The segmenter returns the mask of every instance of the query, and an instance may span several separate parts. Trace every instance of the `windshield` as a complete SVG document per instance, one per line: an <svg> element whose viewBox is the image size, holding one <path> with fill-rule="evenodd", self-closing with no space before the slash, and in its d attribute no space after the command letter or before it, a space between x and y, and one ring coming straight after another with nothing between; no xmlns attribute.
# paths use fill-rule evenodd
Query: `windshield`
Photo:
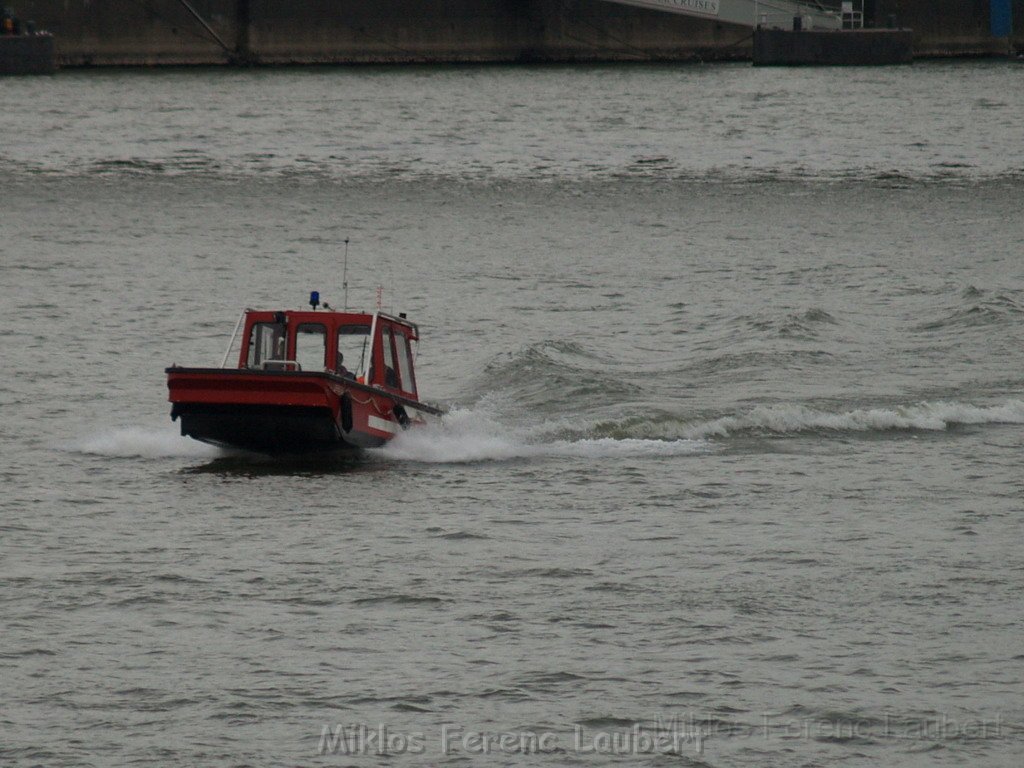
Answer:
<svg viewBox="0 0 1024 768"><path fill-rule="evenodd" d="M295 360L299 366L299 370L322 370L325 366L326 344L326 330L324 325L317 323L301 323L296 330L295 349Z"/></svg>
<svg viewBox="0 0 1024 768"><path fill-rule="evenodd" d="M249 343L247 359L247 366L251 368L264 368L267 360L283 360L286 356L286 337L284 324L278 323L261 322L253 325Z"/></svg>
<svg viewBox="0 0 1024 768"><path fill-rule="evenodd" d="M338 373L345 373L360 374L365 371L369 356L369 341L370 325L344 325L339 327L338 332L337 355L335 368Z"/></svg>
<svg viewBox="0 0 1024 768"><path fill-rule="evenodd" d="M404 334L400 331L396 331L394 339L402 391L409 392L415 394L416 390L415 380L413 375L413 371L411 350Z"/></svg>

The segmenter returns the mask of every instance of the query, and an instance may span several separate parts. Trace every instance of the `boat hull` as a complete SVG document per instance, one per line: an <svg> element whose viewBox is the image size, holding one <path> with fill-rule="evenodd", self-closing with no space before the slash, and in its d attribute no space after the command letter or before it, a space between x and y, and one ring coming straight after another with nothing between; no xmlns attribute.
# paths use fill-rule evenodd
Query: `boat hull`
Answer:
<svg viewBox="0 0 1024 768"><path fill-rule="evenodd" d="M180 422L182 435L218 446L270 454L312 453L380 447L410 425L422 422L421 413L433 413L436 409L382 389L361 384L348 378L324 372L264 371L241 369L197 369L172 367L167 370L171 418Z"/></svg>
<svg viewBox="0 0 1024 768"><path fill-rule="evenodd" d="M318 452L359 447L344 440L338 426L327 409L290 406L272 406L241 404L214 404L189 403L172 406L172 419L180 421L182 435L222 447L265 453L301 453Z"/></svg>

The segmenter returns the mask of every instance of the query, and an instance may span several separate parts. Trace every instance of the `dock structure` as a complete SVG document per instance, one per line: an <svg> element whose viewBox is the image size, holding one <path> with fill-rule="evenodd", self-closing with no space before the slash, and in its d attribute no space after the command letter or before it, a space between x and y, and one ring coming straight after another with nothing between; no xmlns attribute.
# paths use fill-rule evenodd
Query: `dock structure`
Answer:
<svg viewBox="0 0 1024 768"><path fill-rule="evenodd" d="M38 32L34 22L24 20L16 15L12 9L7 7L0 7L0 75L41 74L49 74L55 72L57 67L56 51L53 37L47 32Z"/></svg>
<svg viewBox="0 0 1024 768"><path fill-rule="evenodd" d="M870 29L835 31L807 30L758 29L754 33L753 48L753 63L758 66L798 66L802 65L853 66L906 64L913 61L913 30L882 30Z"/></svg>
<svg viewBox="0 0 1024 768"><path fill-rule="evenodd" d="M502 62L749 61L754 57L754 27L793 30L794 18L800 18L801 33L843 28L842 0L484 0L287 0L8 0L17 3L20 15L53 32L57 63L68 66L231 65ZM864 29L912 28L914 57L1001 55L1024 49L1024 0L858 0ZM883 35L868 48L881 49L902 35ZM817 45L813 37L794 42L791 47ZM775 35L767 35L764 44L779 50ZM823 38L831 48L839 38Z"/></svg>
<svg viewBox="0 0 1024 768"><path fill-rule="evenodd" d="M33 34L16 36L0 35L0 74L52 74L58 69L53 36L46 34Z"/></svg>
<svg viewBox="0 0 1024 768"><path fill-rule="evenodd" d="M822 25L815 16L798 12L780 20L778 15L759 14L753 38L752 62L759 66L839 65L854 66L908 64L913 60L914 37L911 29L885 28L879 29L866 26L865 0L841 0L837 5L817 7L829 8L832 12L827 17L829 24ZM760 0L760 6L773 4L772 0ZM895 18L890 18L889 24L895 27Z"/></svg>

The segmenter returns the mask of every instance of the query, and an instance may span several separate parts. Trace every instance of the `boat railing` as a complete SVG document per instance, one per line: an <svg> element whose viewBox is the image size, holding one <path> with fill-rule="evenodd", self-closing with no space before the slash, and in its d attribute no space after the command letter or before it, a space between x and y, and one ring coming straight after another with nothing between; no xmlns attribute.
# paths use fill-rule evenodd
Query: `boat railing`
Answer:
<svg viewBox="0 0 1024 768"><path fill-rule="evenodd" d="M246 313L251 310L247 308L239 317L222 360L220 368L226 368L230 356L240 329L245 318Z"/></svg>

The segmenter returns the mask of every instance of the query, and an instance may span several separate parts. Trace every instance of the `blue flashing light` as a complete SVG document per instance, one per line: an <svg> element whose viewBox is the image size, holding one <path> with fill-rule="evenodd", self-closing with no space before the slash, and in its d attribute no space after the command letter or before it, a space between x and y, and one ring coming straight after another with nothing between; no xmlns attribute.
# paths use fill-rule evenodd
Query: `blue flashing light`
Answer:
<svg viewBox="0 0 1024 768"><path fill-rule="evenodd" d="M320 302L320 295L318 291L311 291L310 296L309 303L314 310L319 306Z"/></svg>

